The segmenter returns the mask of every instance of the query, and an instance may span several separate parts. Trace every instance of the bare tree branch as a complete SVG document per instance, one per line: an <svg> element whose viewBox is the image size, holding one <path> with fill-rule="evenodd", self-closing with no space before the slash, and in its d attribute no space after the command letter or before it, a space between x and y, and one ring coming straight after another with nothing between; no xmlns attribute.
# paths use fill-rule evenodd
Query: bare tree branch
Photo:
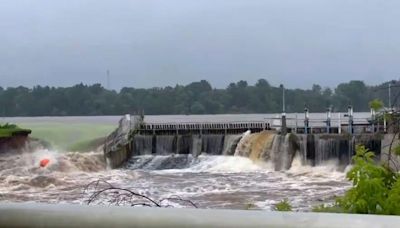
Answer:
<svg viewBox="0 0 400 228"><path fill-rule="evenodd" d="M89 205L97 201L101 203L106 201L110 204L117 205L129 205L133 207L135 206L158 207L173 207L173 205L164 205L163 202L170 201L180 202L193 207L197 208L196 204L189 200L183 199L178 196L172 196L167 198L163 198L158 201L151 198L143 194L138 193L127 188L115 187L107 181L99 179L101 180L94 181L85 186L83 191L83 195L90 194L88 198L85 202Z"/></svg>

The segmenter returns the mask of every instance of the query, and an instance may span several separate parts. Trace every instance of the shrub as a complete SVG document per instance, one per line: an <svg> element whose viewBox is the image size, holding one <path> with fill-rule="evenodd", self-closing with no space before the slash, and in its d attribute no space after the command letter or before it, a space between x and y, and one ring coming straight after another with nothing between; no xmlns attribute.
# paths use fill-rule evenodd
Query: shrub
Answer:
<svg viewBox="0 0 400 228"><path fill-rule="evenodd" d="M337 198L335 204L331 206L326 206L322 205L314 208L313 211L320 212L336 212L364 214L381 214L400 215L400 206L398 202L400 202L400 181L398 181L399 174L385 165L376 164L374 160L374 153L370 151L363 146L356 146L356 155L353 156L353 167L347 174L347 178L353 183L353 187L346 192L344 196Z"/></svg>
<svg viewBox="0 0 400 228"><path fill-rule="evenodd" d="M288 201L288 199L285 199L275 205L274 208L275 211L292 211L292 207Z"/></svg>

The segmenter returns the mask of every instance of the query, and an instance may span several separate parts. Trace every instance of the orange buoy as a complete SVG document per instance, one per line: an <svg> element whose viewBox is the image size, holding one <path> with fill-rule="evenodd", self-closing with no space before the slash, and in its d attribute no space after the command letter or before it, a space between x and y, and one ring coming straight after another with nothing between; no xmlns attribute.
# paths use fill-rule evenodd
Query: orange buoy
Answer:
<svg viewBox="0 0 400 228"><path fill-rule="evenodd" d="M42 159L40 162L40 167L46 167L50 161L49 159L45 158L46 159Z"/></svg>

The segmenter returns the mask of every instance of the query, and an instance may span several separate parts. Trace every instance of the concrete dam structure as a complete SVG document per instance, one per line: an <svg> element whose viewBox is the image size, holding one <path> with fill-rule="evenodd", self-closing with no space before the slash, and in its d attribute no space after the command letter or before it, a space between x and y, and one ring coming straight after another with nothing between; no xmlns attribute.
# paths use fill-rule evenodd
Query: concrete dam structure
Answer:
<svg viewBox="0 0 400 228"><path fill-rule="evenodd" d="M366 119L355 124L353 118L343 119L335 126L331 124L336 122L332 119L329 123L322 121L323 124L307 124L307 120L301 120L304 124L293 123L293 119L288 118L286 123L276 124L277 118L262 121L240 122L210 122L149 123L143 121L143 117L126 115L120 122L118 129L107 138L104 148L107 163L110 168L116 168L124 166L134 169L149 169L153 170L185 168L193 164L201 155L240 156L247 157L255 162L266 163L270 164L274 170L286 170L290 168L295 157L298 157L303 165L317 166L332 161L336 162L338 166L343 168L351 163L351 157L355 154L355 145L363 145L372 151L379 157L383 146L382 141L384 137L383 126L372 126Z"/></svg>
<svg viewBox="0 0 400 228"><path fill-rule="evenodd" d="M381 151L381 140L375 136L349 136L327 135L310 135L288 134L284 136L278 134L272 131L261 131L263 132L253 133L247 132L241 135L218 135L214 134L208 135L164 136L138 135L134 136L129 147L128 157L132 157L148 155L148 160L139 164L134 164L136 168L160 169L181 168L188 166L192 159L204 154L209 155L240 156L247 157L256 162L269 162L273 164L275 170L285 170L289 169L295 156L300 156L303 165L319 165L331 160L337 160L338 164L344 167L349 164L354 153L355 145L360 144L365 146L379 155ZM131 160L127 163L137 163L137 160ZM153 159L157 160L157 163L152 162ZM159 162L161 156L163 161Z"/></svg>

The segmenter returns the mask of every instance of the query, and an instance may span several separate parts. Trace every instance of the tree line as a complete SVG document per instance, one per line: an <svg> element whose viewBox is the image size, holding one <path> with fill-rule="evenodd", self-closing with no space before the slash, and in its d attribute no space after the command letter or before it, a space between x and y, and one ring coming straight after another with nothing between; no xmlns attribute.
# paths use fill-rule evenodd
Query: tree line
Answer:
<svg viewBox="0 0 400 228"><path fill-rule="evenodd" d="M209 82L204 80L183 85L150 88L146 89L129 87L125 87L118 91L105 89L101 84L86 85L81 83L70 87L60 87L38 86L31 88L21 86L17 87L0 88L0 116L56 116L79 115L120 115L126 113L143 112L147 114L197 114L248 113L278 113L282 111L282 87L274 86L264 79L259 79L254 85L250 85L244 80L235 83L231 83L224 89L213 88ZM388 107L388 84L392 85L392 91L391 103L396 106L400 90L396 81L387 82L374 86L367 85L362 81L353 81L340 84L334 89L314 85L309 89L285 89L286 112L302 112L306 106L312 112L324 112L329 106L335 111L346 111L348 105L353 105L355 111L369 111L368 102L375 98L382 100Z"/></svg>

